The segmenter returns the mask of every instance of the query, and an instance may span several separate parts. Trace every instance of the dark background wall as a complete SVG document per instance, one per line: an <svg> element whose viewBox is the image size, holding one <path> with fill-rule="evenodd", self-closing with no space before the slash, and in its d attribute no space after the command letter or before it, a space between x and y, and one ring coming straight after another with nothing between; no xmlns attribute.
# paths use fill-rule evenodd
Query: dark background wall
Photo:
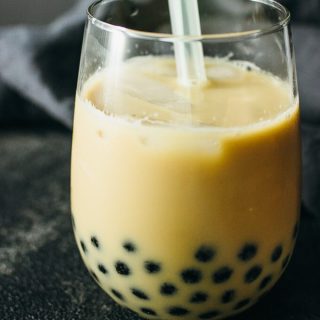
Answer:
<svg viewBox="0 0 320 320"><path fill-rule="evenodd" d="M0 25L9 25L26 23L29 24L44 24L53 20L56 16L60 14L71 6L76 0L0 0Z"/></svg>

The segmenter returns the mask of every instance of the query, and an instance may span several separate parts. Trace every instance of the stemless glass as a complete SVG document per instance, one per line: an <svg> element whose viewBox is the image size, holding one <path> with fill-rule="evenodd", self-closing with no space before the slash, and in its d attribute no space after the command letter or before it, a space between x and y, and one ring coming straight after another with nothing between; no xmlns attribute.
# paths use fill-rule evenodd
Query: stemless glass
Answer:
<svg viewBox="0 0 320 320"><path fill-rule="evenodd" d="M83 260L95 280L115 301L147 318L173 319L178 318L203 319L222 318L244 310L253 304L276 283L289 262L297 235L300 200L300 149L298 97L294 57L289 26L290 13L277 2L269 0L223 0L199 1L202 36L175 36L171 34L168 1L101 0L89 6L81 60L75 107L72 156L71 198L75 237ZM184 85L177 80L174 50L176 43L184 44L201 43L204 52L207 77L207 83Z"/></svg>

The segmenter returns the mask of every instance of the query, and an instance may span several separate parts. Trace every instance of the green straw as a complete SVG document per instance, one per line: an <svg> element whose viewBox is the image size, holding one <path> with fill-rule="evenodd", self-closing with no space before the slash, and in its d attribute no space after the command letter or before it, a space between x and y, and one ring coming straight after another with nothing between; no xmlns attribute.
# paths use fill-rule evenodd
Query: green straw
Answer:
<svg viewBox="0 0 320 320"><path fill-rule="evenodd" d="M206 76L203 51L202 45L199 41L189 42L184 40L175 42L175 56L178 78L181 83L185 85L198 84L206 81ZM180 36L186 36L190 35L197 36L201 36L200 16L199 18L198 0L169 0L169 4L171 23L173 34Z"/></svg>

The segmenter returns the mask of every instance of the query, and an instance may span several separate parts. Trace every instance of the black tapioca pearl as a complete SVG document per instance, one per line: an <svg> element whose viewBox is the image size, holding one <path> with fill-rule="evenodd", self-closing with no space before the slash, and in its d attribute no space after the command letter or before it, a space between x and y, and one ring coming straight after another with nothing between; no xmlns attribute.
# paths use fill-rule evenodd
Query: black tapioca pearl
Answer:
<svg viewBox="0 0 320 320"><path fill-rule="evenodd" d="M283 247L280 245L278 245L274 250L272 253L271 258L271 262L275 263L276 262L279 260L283 252Z"/></svg>
<svg viewBox="0 0 320 320"><path fill-rule="evenodd" d="M118 291L114 289L111 289L112 294L120 300L123 301L125 300L123 295Z"/></svg>
<svg viewBox="0 0 320 320"><path fill-rule="evenodd" d="M244 299L240 301L235 305L234 310L238 310L243 308L250 304L251 300L249 299Z"/></svg>
<svg viewBox="0 0 320 320"><path fill-rule="evenodd" d="M94 236L91 237L91 242L94 247L98 249L100 248L100 245L98 239Z"/></svg>
<svg viewBox="0 0 320 320"><path fill-rule="evenodd" d="M157 273L161 271L161 264L157 262L153 261L145 261L144 266L145 270L149 273L152 274Z"/></svg>
<svg viewBox="0 0 320 320"><path fill-rule="evenodd" d="M218 284L223 283L229 280L233 273L233 270L227 266L225 266L218 269L218 270L214 272L212 278L214 283Z"/></svg>
<svg viewBox="0 0 320 320"><path fill-rule="evenodd" d="M99 283L100 282L98 277L94 271L91 270L89 271L91 275L95 280L95 281Z"/></svg>
<svg viewBox="0 0 320 320"><path fill-rule="evenodd" d="M261 282L259 286L259 289L262 290L264 289L271 283L272 279L272 275L267 275L269 276L264 277Z"/></svg>
<svg viewBox="0 0 320 320"><path fill-rule="evenodd" d="M283 250L282 246L280 245L279 245L275 247L271 255L271 262L277 262L280 258L282 254Z"/></svg>
<svg viewBox="0 0 320 320"><path fill-rule="evenodd" d="M131 291L133 295L140 299L145 300L149 300L149 299L148 295L141 290L136 288L132 288Z"/></svg>
<svg viewBox="0 0 320 320"><path fill-rule="evenodd" d="M134 243L130 241L127 241L123 243L123 247L126 251L131 253L136 252L137 249Z"/></svg>
<svg viewBox="0 0 320 320"><path fill-rule="evenodd" d="M290 255L286 256L287 257L283 260L282 265L282 269L285 269L286 268L288 264L290 259Z"/></svg>
<svg viewBox="0 0 320 320"><path fill-rule="evenodd" d="M188 284L192 284L200 282L202 278L202 274L201 271L198 270L193 268L189 268L187 269L186 269L181 272L181 276L184 282Z"/></svg>
<svg viewBox="0 0 320 320"><path fill-rule="evenodd" d="M208 298L208 294L207 294L203 292L198 291L198 292L193 293L190 299L190 303L196 303L194 304L206 302Z"/></svg>
<svg viewBox="0 0 320 320"><path fill-rule="evenodd" d="M246 262L252 259L256 256L257 252L257 245L253 243L246 243L241 249L238 254L238 258L242 261Z"/></svg>
<svg viewBox="0 0 320 320"><path fill-rule="evenodd" d="M225 291L221 297L221 302L222 304L226 304L232 302L234 300L235 296L235 290L229 290Z"/></svg>
<svg viewBox="0 0 320 320"><path fill-rule="evenodd" d="M142 307L141 309L140 307L140 311L145 314L148 315L156 316L157 315L156 311L152 310L154 309L146 308Z"/></svg>
<svg viewBox="0 0 320 320"><path fill-rule="evenodd" d="M251 283L255 281L260 275L262 271L262 267L258 265L256 265L249 269L245 275L244 279L246 283Z"/></svg>
<svg viewBox="0 0 320 320"><path fill-rule="evenodd" d="M174 295L177 291L177 290L176 286L171 283L163 283L160 288L160 292L162 295L171 296L169 295Z"/></svg>
<svg viewBox="0 0 320 320"><path fill-rule="evenodd" d="M249 65L247 65L246 68L246 70L250 72L251 70L252 72L252 67Z"/></svg>
<svg viewBox="0 0 320 320"><path fill-rule="evenodd" d="M182 307L174 306L176 307L171 307L168 309L168 313L171 315L176 316L182 316L187 315L190 311L187 309Z"/></svg>
<svg viewBox="0 0 320 320"><path fill-rule="evenodd" d="M98 264L98 268L101 273L106 274L108 273L108 271L103 264Z"/></svg>
<svg viewBox="0 0 320 320"><path fill-rule="evenodd" d="M84 254L85 253L86 255L87 251L87 248L84 242L81 240L80 243L81 248Z"/></svg>
<svg viewBox="0 0 320 320"><path fill-rule="evenodd" d="M195 255L195 259L201 262L205 263L211 261L215 256L215 251L212 247L203 245L205 246L201 246L196 252Z"/></svg>
<svg viewBox="0 0 320 320"><path fill-rule="evenodd" d="M220 311L216 310L212 310L207 312L206 312L199 315L199 319L213 319L220 315L221 314Z"/></svg>
<svg viewBox="0 0 320 320"><path fill-rule="evenodd" d="M118 274L125 276L129 276L131 273L130 269L127 264L121 261L117 261L115 264L115 268Z"/></svg>

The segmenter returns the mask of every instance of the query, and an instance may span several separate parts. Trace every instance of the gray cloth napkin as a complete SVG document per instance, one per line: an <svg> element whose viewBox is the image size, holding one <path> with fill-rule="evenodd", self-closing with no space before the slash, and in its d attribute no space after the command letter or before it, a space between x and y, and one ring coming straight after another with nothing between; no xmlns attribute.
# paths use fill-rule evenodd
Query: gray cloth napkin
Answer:
<svg viewBox="0 0 320 320"><path fill-rule="evenodd" d="M82 0L77 2L75 6L46 27L20 26L4 28L0 28L0 93L7 87L13 89L27 100L32 102L36 106L42 109L51 116L70 128L72 124L72 112L76 81L79 63L81 47L81 43L83 35L83 25L86 15L86 9L91 1L86 0ZM7 108L3 103L0 108Z"/></svg>
<svg viewBox="0 0 320 320"><path fill-rule="evenodd" d="M71 129L72 124L73 104L79 63L84 22L86 17L86 9L91 0L79 0L73 8L47 26L43 27L20 26L8 28L0 28L0 121L10 112L5 102L1 101L8 91L15 92L15 99L11 100L10 108L15 108L13 113L20 113L19 105L28 103L33 111L28 111L27 114L35 114L36 107ZM293 31L297 60L301 102L303 149L303 197L304 203L312 212L320 214L320 72L320 0L303 1L304 7L299 1L283 0L295 10L294 15L299 23L293 25ZM311 21L312 25L307 25L305 21ZM137 0L136 1L147 2L147 0Z"/></svg>

